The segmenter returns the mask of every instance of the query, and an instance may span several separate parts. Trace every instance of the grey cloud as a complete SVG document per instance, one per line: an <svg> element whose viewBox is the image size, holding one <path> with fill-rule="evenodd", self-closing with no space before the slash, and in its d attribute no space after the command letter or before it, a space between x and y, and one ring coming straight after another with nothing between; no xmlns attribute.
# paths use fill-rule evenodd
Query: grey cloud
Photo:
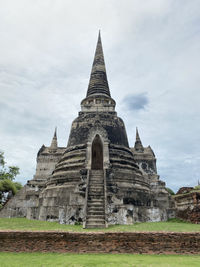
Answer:
<svg viewBox="0 0 200 267"><path fill-rule="evenodd" d="M149 100L146 93L142 93L140 94L130 95L126 96L123 100L123 103L126 107L128 109L131 111L132 110L141 110L145 109L149 102Z"/></svg>

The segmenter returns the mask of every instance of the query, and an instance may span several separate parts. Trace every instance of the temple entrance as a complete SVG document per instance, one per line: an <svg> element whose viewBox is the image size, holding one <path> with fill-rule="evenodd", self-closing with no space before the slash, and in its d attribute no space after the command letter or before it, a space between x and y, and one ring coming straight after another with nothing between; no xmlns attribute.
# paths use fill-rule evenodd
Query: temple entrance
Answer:
<svg viewBox="0 0 200 267"><path fill-rule="evenodd" d="M102 142L99 135L97 134L94 139L92 145L92 164L91 169L97 169L95 170L102 169L103 169L103 147Z"/></svg>

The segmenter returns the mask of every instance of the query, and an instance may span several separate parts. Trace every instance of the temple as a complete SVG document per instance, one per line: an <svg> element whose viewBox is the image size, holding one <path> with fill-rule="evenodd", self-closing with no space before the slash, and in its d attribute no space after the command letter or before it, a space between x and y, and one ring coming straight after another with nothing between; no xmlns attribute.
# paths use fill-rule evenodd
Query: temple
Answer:
<svg viewBox="0 0 200 267"><path fill-rule="evenodd" d="M158 178L155 155L150 146L144 148L139 136L138 129L136 129L136 139L134 148L129 147L124 121L118 116L115 110L115 101L111 96L107 78L106 70L100 33L99 34L86 97L81 102L81 110L72 124L67 147L58 147L56 129L50 147L42 146L38 152L36 172L32 180L28 181L22 190L8 202L0 212L0 217L25 217L32 219L55 221L66 224L83 224L84 228L106 227L110 224L131 224L135 222L158 221L164 221L174 216L174 202L165 187L165 183Z"/></svg>

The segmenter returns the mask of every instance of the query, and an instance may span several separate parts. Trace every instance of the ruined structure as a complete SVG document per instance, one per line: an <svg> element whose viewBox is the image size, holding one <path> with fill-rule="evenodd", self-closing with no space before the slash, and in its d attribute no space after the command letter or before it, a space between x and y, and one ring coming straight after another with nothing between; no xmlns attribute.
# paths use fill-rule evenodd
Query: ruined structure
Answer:
<svg viewBox="0 0 200 267"><path fill-rule="evenodd" d="M183 187L178 190L178 192L172 197L174 197L176 209L176 216L184 220L189 221L193 223L200 223L200 189L196 189L192 187Z"/></svg>
<svg viewBox="0 0 200 267"><path fill-rule="evenodd" d="M110 93L104 60L100 34L99 35L93 65L86 97L81 101L81 109L77 118L73 121L67 147L57 147L56 131L50 147L42 146L38 153L36 173L33 180L29 181L19 194L9 201L0 213L0 216L25 216L31 219L48 220L68 224L81 223L86 228L99 227L105 227L109 224L128 224L145 221L162 221L174 216L174 203L165 188L165 183L160 180L156 169L156 159L151 147L143 147L137 129L135 146L130 149L123 120L118 117L115 108L115 102Z"/></svg>

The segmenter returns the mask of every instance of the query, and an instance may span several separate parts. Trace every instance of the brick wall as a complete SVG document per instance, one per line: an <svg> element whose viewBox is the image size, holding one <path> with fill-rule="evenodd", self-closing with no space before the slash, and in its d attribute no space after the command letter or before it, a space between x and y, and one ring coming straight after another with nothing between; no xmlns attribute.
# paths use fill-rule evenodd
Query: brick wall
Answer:
<svg viewBox="0 0 200 267"><path fill-rule="evenodd" d="M176 216L184 220L191 221L189 222L196 223L200 223L200 192L191 192L187 194L185 194L175 195L174 198L176 205Z"/></svg>
<svg viewBox="0 0 200 267"><path fill-rule="evenodd" d="M127 232L121 233L108 232L104 233L101 232L97 233L88 233L52 232L34 232L12 231L0 231L0 251L21 252L33 252L37 251L46 252L60 252L83 253L138 253L161 254L200 254L200 232L192 233L172 233L150 232L146 233L142 232L134 233Z"/></svg>

